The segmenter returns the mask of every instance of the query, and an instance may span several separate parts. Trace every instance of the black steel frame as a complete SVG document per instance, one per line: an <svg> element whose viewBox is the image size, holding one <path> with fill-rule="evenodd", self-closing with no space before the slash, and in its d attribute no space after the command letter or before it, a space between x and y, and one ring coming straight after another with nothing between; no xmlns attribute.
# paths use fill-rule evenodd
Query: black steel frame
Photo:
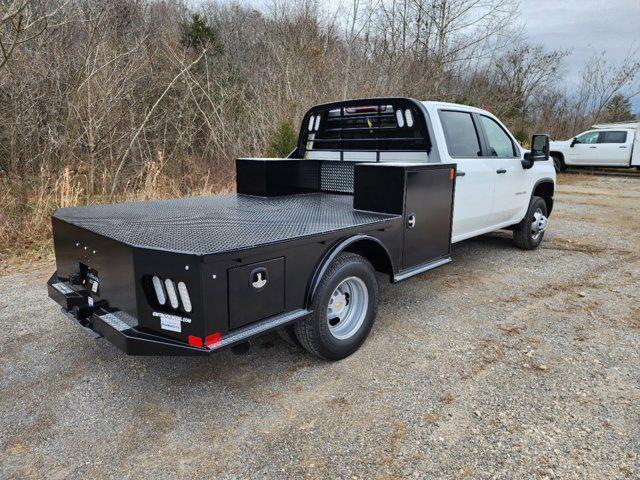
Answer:
<svg viewBox="0 0 640 480"><path fill-rule="evenodd" d="M416 114L414 130L418 130L424 137L424 148L418 149L380 149L380 143L391 140L406 142L407 138L386 139L382 137L375 138L376 148L357 150L376 153L376 161L380 161L380 153L389 152L419 152L426 151L432 164L440 161L437 149L432 148L432 143L435 136L431 120L423 104L419 101L411 98L397 97L379 97L377 98L355 99L318 105L312 108L305 114L301 125L297 147L288 157L293 158L304 158L307 151L306 145L308 140L309 131L308 127L310 116L319 114L323 116L321 125L326 124L326 117L330 111L339 110L340 114L340 132L346 131L342 128L345 108L359 107L377 107L377 112L373 117L379 118L381 113L380 107L389 105L395 108L410 109ZM341 147L337 149L320 149L323 151L340 153L340 161L344 161L344 142L371 141L367 138L343 139L342 136L337 140ZM337 142L334 140L313 139L314 143ZM364 130L379 130L375 126ZM363 113L361 117L372 116ZM356 114L349 117L355 118Z"/></svg>

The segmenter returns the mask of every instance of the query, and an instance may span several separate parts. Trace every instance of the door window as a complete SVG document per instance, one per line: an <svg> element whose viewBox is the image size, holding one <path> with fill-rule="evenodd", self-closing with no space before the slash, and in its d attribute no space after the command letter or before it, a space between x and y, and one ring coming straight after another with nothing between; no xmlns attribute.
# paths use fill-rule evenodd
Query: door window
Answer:
<svg viewBox="0 0 640 480"><path fill-rule="evenodd" d="M477 132L471 114L466 112L454 111L440 111L439 114L445 135L449 154L453 157L460 157L464 158L479 157L481 154L480 144Z"/></svg>
<svg viewBox="0 0 640 480"><path fill-rule="evenodd" d="M595 131L593 132L587 132L577 137L576 136L577 143L584 144L593 144L597 143L599 135L599 132Z"/></svg>
<svg viewBox="0 0 640 480"><path fill-rule="evenodd" d="M627 135L627 131L608 131L604 132L601 132L598 143L626 143Z"/></svg>
<svg viewBox="0 0 640 480"><path fill-rule="evenodd" d="M511 139L501 126L491 118L484 116L480 116L486 134L489 145L490 153L492 157L515 157L516 155L514 144Z"/></svg>

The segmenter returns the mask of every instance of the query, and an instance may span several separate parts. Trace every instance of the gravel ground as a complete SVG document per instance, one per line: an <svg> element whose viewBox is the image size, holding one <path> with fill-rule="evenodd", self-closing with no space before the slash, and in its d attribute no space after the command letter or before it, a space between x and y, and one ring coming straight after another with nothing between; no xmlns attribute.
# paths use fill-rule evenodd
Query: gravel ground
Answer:
<svg viewBox="0 0 640 480"><path fill-rule="evenodd" d="M44 284L53 266L43 264L32 271L0 277L0 477L5 478L168 478L202 476L226 478L603 478L640 478L640 179L565 175L561 178L555 211L542 248L532 253L514 249L508 234L498 233L455 245L453 263L393 287L382 283L382 303L372 334L359 352L344 361L328 364L286 345L275 336L263 337L247 356L236 356L226 351L207 359L127 357L106 342L83 336L46 296Z"/></svg>

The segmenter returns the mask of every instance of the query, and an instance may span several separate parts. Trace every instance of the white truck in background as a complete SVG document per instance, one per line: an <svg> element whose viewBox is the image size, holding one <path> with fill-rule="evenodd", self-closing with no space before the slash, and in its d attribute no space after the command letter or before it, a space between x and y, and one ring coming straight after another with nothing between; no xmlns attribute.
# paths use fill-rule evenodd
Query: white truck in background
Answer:
<svg viewBox="0 0 640 480"><path fill-rule="evenodd" d="M556 171L563 171L566 167L573 166L623 167L624 168L635 167L640 170L640 122L629 122L625 123L598 124L593 126L591 130L586 131L566 141L550 141L550 153L553 158Z"/></svg>

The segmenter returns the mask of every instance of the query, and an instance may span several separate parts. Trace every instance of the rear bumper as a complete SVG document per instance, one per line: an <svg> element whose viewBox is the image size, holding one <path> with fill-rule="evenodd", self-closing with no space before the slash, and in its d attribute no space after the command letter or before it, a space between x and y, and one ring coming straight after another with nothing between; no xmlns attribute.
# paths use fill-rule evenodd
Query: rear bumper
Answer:
<svg viewBox="0 0 640 480"><path fill-rule="evenodd" d="M200 348L159 336L140 331L126 323L115 313L109 312L102 309L98 309L88 317L81 320L72 312L63 308L62 312L93 338L103 337L119 349L129 355L189 356L200 355L208 355L217 348Z"/></svg>
<svg viewBox="0 0 640 480"><path fill-rule="evenodd" d="M119 349L129 355L188 356L206 356L218 350L248 341L251 338L294 322L310 314L308 310L299 310L272 317L221 336L217 343L204 347L197 347L159 335L149 333L136 328L138 320L124 312L112 310L98 305L92 308L88 305L86 291L74 288L67 283L59 281L55 272L47 283L49 296L62 307L62 312L82 329L85 333L94 338L103 337Z"/></svg>

